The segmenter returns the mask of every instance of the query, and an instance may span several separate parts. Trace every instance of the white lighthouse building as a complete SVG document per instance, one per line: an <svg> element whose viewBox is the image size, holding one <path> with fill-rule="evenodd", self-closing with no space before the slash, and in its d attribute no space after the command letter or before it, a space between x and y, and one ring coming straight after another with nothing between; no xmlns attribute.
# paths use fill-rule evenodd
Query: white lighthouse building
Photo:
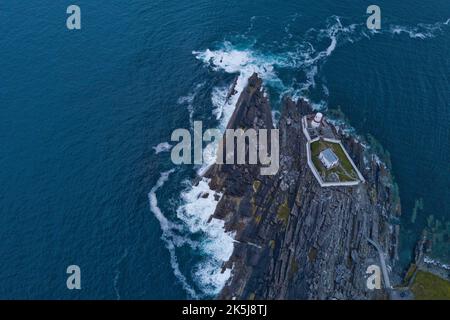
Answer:
<svg viewBox="0 0 450 320"><path fill-rule="evenodd" d="M311 127L314 128L318 128L322 125L321 124L323 118L323 114L319 112L317 113L316 114L314 118L311 122Z"/></svg>
<svg viewBox="0 0 450 320"><path fill-rule="evenodd" d="M324 150L319 154L319 159L326 168L326 169L330 169L338 165L339 161L339 160L335 153L329 148L328 148Z"/></svg>

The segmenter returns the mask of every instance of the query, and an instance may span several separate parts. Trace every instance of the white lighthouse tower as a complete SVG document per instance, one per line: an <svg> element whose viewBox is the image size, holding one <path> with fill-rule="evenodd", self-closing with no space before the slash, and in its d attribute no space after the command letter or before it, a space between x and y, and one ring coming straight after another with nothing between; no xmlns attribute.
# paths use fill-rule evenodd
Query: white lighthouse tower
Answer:
<svg viewBox="0 0 450 320"><path fill-rule="evenodd" d="M315 115L315 116L313 120L311 122L311 127L314 128L318 128L322 125L321 124L323 118L323 114L319 112Z"/></svg>

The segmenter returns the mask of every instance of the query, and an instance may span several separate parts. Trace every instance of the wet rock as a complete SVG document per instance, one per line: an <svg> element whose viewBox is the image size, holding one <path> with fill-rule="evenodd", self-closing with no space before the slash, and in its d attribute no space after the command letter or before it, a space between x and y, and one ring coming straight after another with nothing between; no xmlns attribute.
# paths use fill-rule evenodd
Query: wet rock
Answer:
<svg viewBox="0 0 450 320"><path fill-rule="evenodd" d="M311 113L312 109L306 101L295 102L285 97L279 122L280 138L280 171L274 176L260 176L259 165L213 165L206 174L212 189L223 194L217 206L213 217L224 220L226 230L235 232L235 239L241 243L235 245L234 252L225 266L233 268L232 276L220 293L218 299L246 299L250 296L260 299L376 299L383 295L367 289L365 275L368 260L378 261L378 253L366 239L370 238L379 243L387 252L389 266L395 262L398 242L398 228L391 228L390 221L400 214L400 205L393 186L389 170L372 158L363 169L364 149L353 139L340 136L335 128L329 132L341 140L366 179L366 183L351 187L321 188L307 165L306 156L306 140L300 124L302 116ZM247 88L242 92L227 128L273 128L271 109L268 100L263 94L262 82L255 73L249 80Z"/></svg>

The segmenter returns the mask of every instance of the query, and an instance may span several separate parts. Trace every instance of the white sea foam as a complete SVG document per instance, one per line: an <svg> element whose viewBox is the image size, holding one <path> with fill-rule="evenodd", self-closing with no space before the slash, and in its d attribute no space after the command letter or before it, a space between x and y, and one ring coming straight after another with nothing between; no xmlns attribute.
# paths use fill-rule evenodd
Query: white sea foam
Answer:
<svg viewBox="0 0 450 320"><path fill-rule="evenodd" d="M177 217L187 225L190 233L195 234L201 233L206 236L201 245L202 252L205 258L200 264L195 267L194 273L199 285L205 293L209 295L218 293L225 284L231 273L231 270L226 270L223 274L221 271L222 264L229 259L233 251L234 233L224 231L224 221L216 219L211 217L215 211L216 207L222 196L222 194L214 191L209 188L209 180L204 178L199 181L197 185L190 187L181 194L183 205L177 209Z"/></svg>
<svg viewBox="0 0 450 320"><path fill-rule="evenodd" d="M213 191L209 188L207 179L203 179L195 186L190 185L181 195L183 204L175 211L180 222L176 223L167 218L159 207L156 192L168 181L169 177L175 170L173 169L162 173L157 182L148 195L151 210L159 222L163 233L161 238L169 251L171 266L175 275L191 298L200 298L217 294L231 275L231 270L221 271L222 264L229 259L233 251L234 233L224 231L224 221L213 218L209 221L222 195ZM187 278L181 271L177 257L176 248L186 245L200 252L203 257L202 261L198 262L192 269L196 287L200 288L201 292L197 292L189 282ZM195 235L199 236L200 240L193 240L189 238Z"/></svg>
<svg viewBox="0 0 450 320"><path fill-rule="evenodd" d="M417 28L410 28L408 27L394 25L390 27L390 30L393 35L399 35L403 33L407 34L411 38L424 39L429 38L434 36L432 33L428 32L422 33L424 32L419 32Z"/></svg>
<svg viewBox="0 0 450 320"><path fill-rule="evenodd" d="M450 270L450 266L449 264L445 264L437 260L427 256L424 257L424 262L428 264L431 264L447 270Z"/></svg>
<svg viewBox="0 0 450 320"><path fill-rule="evenodd" d="M269 52L260 52L252 48L243 48L235 46L229 42L224 42L220 48L216 50L207 49L203 51L194 51L193 53L197 59L202 61L214 70L238 75L236 86L237 94L232 97L229 102L225 104L225 98L229 88L214 88L212 97L214 108L213 114L221 121L221 128L223 129L231 116L238 98L247 83L247 79L255 72L263 79L265 85L269 86L283 94L289 94L296 98L306 98L305 93L316 86L316 78L319 68L336 49L340 41L344 42L357 40L352 38L357 32L357 24L343 26L339 17L334 16L329 19L326 28L318 30L310 29L307 33L303 42L297 44L293 50L280 54L276 54ZM286 86L276 73L275 67L301 70L305 73L306 81L300 85L298 89ZM328 41L327 47L320 51L316 50L312 43L318 41Z"/></svg>
<svg viewBox="0 0 450 320"><path fill-rule="evenodd" d="M170 255L170 260L171 266L175 275L191 298L198 298L198 296L194 289L188 283L186 278L180 270L175 250L176 244L180 245L180 240L174 243L174 239L179 238L174 232L174 230L179 230L183 228L175 224L168 220L162 212L158 205L158 202L156 194L157 190L160 189L169 178L169 175L175 171L173 168L172 170L162 173L155 186L153 187L148 195L150 204L150 208L159 222L163 234L161 238L165 243Z"/></svg>
<svg viewBox="0 0 450 320"><path fill-rule="evenodd" d="M322 111L326 109L327 107L328 106L326 101L322 100L316 103L317 102L314 102L310 103L311 107L314 111Z"/></svg>
<svg viewBox="0 0 450 320"><path fill-rule="evenodd" d="M211 97L212 103L214 108L212 112L213 114L216 118L216 120L220 120L224 115L224 111L225 113L225 117L229 117L230 112L233 107L230 101L227 102L226 99L229 91L229 87L214 87L212 93Z"/></svg>
<svg viewBox="0 0 450 320"><path fill-rule="evenodd" d="M190 235L201 234L202 241L197 245L203 258L193 269L192 274L197 286L201 289L201 294L195 292L181 273L176 264L172 266L175 273L185 289L196 297L204 295L210 296L218 293L232 274L230 268L221 273L222 264L228 260L232 253L234 245L234 234L225 232L223 221L216 219L210 219L222 195L211 190L208 185L209 181L203 177L196 185L192 185L188 181L188 187L180 195L182 203L177 210L177 218L180 219ZM232 114L238 98L247 83L247 79L250 75L246 74L237 79L235 89L238 94L231 96L227 102L226 100L230 87L217 87L212 90L213 115L220 121L220 129L224 130L226 125ZM215 161L218 142L212 142L207 145L203 152L204 162L197 172L201 176ZM171 253L171 259L176 263L175 249L171 247L175 235L167 230L168 248ZM228 70L237 70L233 63L240 63L237 58L229 55L225 62ZM180 99L178 103L191 105L196 94L191 94ZM164 230L166 224L171 222L160 215L162 228ZM207 52L204 58L209 60L211 56L219 57L217 53ZM237 53L241 58L245 56ZM158 214L158 209L154 209Z"/></svg>
<svg viewBox="0 0 450 320"><path fill-rule="evenodd" d="M304 72L306 78L304 82L300 84L298 90L291 87L286 88L283 94L288 94L295 99L303 98L308 100L308 94L310 90L316 88L316 78L321 67L339 46L349 42L354 42L363 37L358 31L359 25L355 24L344 26L338 16L333 16L327 20L327 28L319 29L312 28L307 31L302 42L298 43L295 50L285 53L286 59L278 59L284 63L283 67L294 69L298 69ZM325 95L329 96L327 90ZM318 103L323 104L323 100ZM324 90L328 88L324 87Z"/></svg>
<svg viewBox="0 0 450 320"><path fill-rule="evenodd" d="M194 105L194 100L198 93L203 87L205 85L205 81L201 83L197 84L194 88L188 95L180 97L178 100L178 104L182 105L186 105L189 113L189 119L191 130L193 127Z"/></svg>
<svg viewBox="0 0 450 320"><path fill-rule="evenodd" d="M305 61L305 65L309 66L314 65L319 61L329 56L334 52L338 45L339 39L345 42L353 42L359 38L351 38L359 34L356 31L359 25L357 24L352 24L348 26L343 26L339 16L332 16L327 23L327 28L317 30L313 28L307 32L308 37L314 41L326 39L330 42L327 48L324 50L317 52L316 51L312 44L308 42L309 46L309 50L305 51L306 57Z"/></svg>
<svg viewBox="0 0 450 320"><path fill-rule="evenodd" d="M246 86L249 78L253 73L257 73L261 77L265 83L269 83L274 86L283 87L282 81L277 76L274 70L275 65L281 63L275 56L268 58L249 49L241 49L235 48L230 42L225 42L221 48L217 50L213 50L207 49L203 51L194 51L193 54L197 59L202 61L214 70L237 75L236 83L234 87L235 93L227 99L230 87L217 87L213 89L211 99L213 106L213 114L219 122L219 130L224 131L228 122L232 115L240 95ZM206 146L204 153L204 165L199 168L198 173L200 175L204 174L209 167L215 162L218 142L214 141Z"/></svg>
<svg viewBox="0 0 450 320"><path fill-rule="evenodd" d="M323 84L322 87L324 95L327 97L329 96L329 90L327 86Z"/></svg>
<svg viewBox="0 0 450 320"><path fill-rule="evenodd" d="M232 273L232 269L226 269L222 274L220 267L216 261L207 260L197 265L194 269L193 274L198 281L202 284L202 289L206 295L211 296L216 295L229 279ZM220 248L216 248L216 250L221 250Z"/></svg>
<svg viewBox="0 0 450 320"><path fill-rule="evenodd" d="M113 280L113 285L116 296L116 300L121 300L121 296L119 291L119 287L118 284L121 273L120 268L120 266L125 259L127 258L128 254L128 248L125 248L124 252L119 260L118 259L117 265L117 269L115 273L115 276Z"/></svg>
<svg viewBox="0 0 450 320"><path fill-rule="evenodd" d="M201 243L202 251L205 256L204 260L194 268L193 274L200 287L205 294L212 295L219 292L231 275L231 269L226 269L223 273L221 269L223 263L228 260L234 249L234 234L225 232L223 220L210 219L222 195L211 190L208 185L209 181L203 177L197 185L189 187L180 195L183 203L177 210L177 217L188 226L190 233L194 234L199 232L206 235L206 239ZM235 94L228 97L230 87L217 87L212 90L211 100L213 107L212 113L219 122L219 129L224 131L228 122L232 115L240 95L246 86L249 77L256 72L264 81L268 81L275 85L280 85L281 81L274 72L275 61L258 56L250 50L242 50L236 49L229 43L225 43L223 48L218 50L207 50L200 52L193 52L196 58L202 61L215 70L238 75L234 86ZM215 162L218 142L214 141L206 146L203 153L205 163L197 170L200 177Z"/></svg>
<svg viewBox="0 0 450 320"><path fill-rule="evenodd" d="M220 48L215 50L193 51L195 58L203 62L214 71L237 75L235 88L236 93L227 99L230 87L224 86L213 88L211 99L213 116L219 121L219 129L224 130L235 108L238 98L247 84L248 79L255 71L263 80L265 85L277 90L280 95L289 94L295 98L303 98L307 100L307 92L316 86L316 78L321 67L339 46L381 34L386 32L367 31L364 24L344 26L339 17L333 16L327 22L327 27L323 29L310 29L305 36L303 42L299 43L295 49L281 54L263 53L250 47L245 48L234 46L229 42L224 42ZM163 239L170 253L171 264L175 274L191 297L217 294L232 274L232 270L227 269L222 274L221 269L224 262L228 260L233 250L234 234L225 232L223 221L215 219L209 221L216 208L220 196L208 187L208 179L202 178L196 186L189 185L181 194L182 203L176 211L180 224L174 223L165 217L157 205L156 192L167 180L172 170L163 174L149 194L150 205L163 230ZM204 258L192 268L192 276L202 293L197 293L179 269L175 248L185 244L201 251ZM394 26L387 31L394 35L406 33L412 38L422 39L430 37L450 23L450 19L443 23L432 25L420 25L412 28ZM275 72L276 67L303 71L306 77L305 81L295 88L285 85ZM200 177L214 163L217 147L217 141L207 145L203 152L205 164L197 170ZM188 96L180 98L179 103L187 105L190 117L191 127L193 122L193 103L197 87ZM202 240L197 242L178 235L184 232L193 235L203 234ZM326 100L317 103L311 102L314 107L321 110L326 108ZM347 134L352 134L346 125L342 125L342 130ZM251 31L256 20L255 16L247 33ZM323 85L324 94L328 96L328 89ZM289 39L290 27L287 25L286 31Z"/></svg>
<svg viewBox="0 0 450 320"><path fill-rule="evenodd" d="M444 31L444 26L449 26L450 19L448 19L444 22L437 22L433 24L426 24L420 23L415 26L411 26L391 25L388 31L393 35L398 35L405 34L414 39L421 39L423 40L436 37L439 34Z"/></svg>
<svg viewBox="0 0 450 320"><path fill-rule="evenodd" d="M164 152L168 152L173 147L167 142L163 142L159 144L153 147L151 147L155 150L155 154L158 154Z"/></svg>
<svg viewBox="0 0 450 320"><path fill-rule="evenodd" d="M285 62L283 57L269 54L263 54L251 49L241 49L234 46L229 42L224 42L221 48L217 50L193 51L195 57L210 66L213 70L226 72L226 73L239 75L237 81L235 89L239 92L231 98L237 101L239 94L245 88L248 79L253 73L257 73L264 81L267 84L277 87L284 86L273 68L277 65L283 65Z"/></svg>

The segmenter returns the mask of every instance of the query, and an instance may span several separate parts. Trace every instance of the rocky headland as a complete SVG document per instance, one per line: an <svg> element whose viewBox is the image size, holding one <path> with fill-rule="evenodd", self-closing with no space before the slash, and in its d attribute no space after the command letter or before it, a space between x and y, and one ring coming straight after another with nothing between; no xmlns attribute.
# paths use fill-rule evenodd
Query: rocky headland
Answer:
<svg viewBox="0 0 450 320"><path fill-rule="evenodd" d="M301 118L313 112L309 104L304 100L294 101L285 97L281 111L281 116L277 127L280 131L280 167L277 175L267 176L260 175L259 165L213 165L205 174L211 189L223 194L213 216L224 221L226 230L235 232L235 242L233 254L223 268L232 268L232 276L219 294L218 299L387 299L389 290L382 289L370 291L367 287L367 267L374 264L380 265L380 253L373 243L377 244L385 257L388 273L397 258L398 226L391 223L399 217L401 211L400 204L389 170L376 156L370 154L365 146L356 139L343 133L332 125L334 138L340 139L365 179L358 186L321 187L307 164L306 147L307 139L302 131ZM274 129L271 106L262 86L262 80L254 73L241 95L227 128L260 129Z"/></svg>

